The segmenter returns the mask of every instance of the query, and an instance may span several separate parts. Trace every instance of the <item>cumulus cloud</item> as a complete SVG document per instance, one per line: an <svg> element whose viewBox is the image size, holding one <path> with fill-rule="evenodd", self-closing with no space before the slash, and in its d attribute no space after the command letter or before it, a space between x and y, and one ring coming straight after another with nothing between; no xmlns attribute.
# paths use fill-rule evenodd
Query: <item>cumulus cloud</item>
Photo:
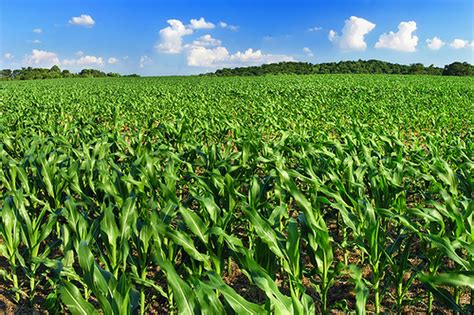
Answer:
<svg viewBox="0 0 474 315"><path fill-rule="evenodd" d="M24 64L31 66L44 67L50 67L54 65L59 65L60 63L57 53L40 50L34 49L33 49L31 54L26 56L25 55Z"/></svg>
<svg viewBox="0 0 474 315"><path fill-rule="evenodd" d="M212 68L228 66L249 65L253 65L286 61L294 61L293 57L285 55L281 55L263 54L261 50L254 51L251 47L243 52L238 51L237 53L231 54L229 52L226 48L221 46L213 48L208 48L200 46L193 46L188 50L187 59L187 64L191 66Z"/></svg>
<svg viewBox="0 0 474 315"><path fill-rule="evenodd" d="M446 44L439 38L435 36L435 37L431 38L433 39L428 39L426 40L427 46L430 50L438 50L443 46Z"/></svg>
<svg viewBox="0 0 474 315"><path fill-rule="evenodd" d="M32 30L33 33L40 34L43 32L41 28L36 28Z"/></svg>
<svg viewBox="0 0 474 315"><path fill-rule="evenodd" d="M158 51L171 54L177 54L181 52L183 48L182 42L183 42L182 37L192 34L193 32L192 28L188 28L179 20L171 19L166 22L170 25L169 26L160 30L160 34L161 42L155 46Z"/></svg>
<svg viewBox="0 0 474 315"><path fill-rule="evenodd" d="M204 67L213 67L214 65L223 63L225 60L229 59L229 54L228 50L224 47L208 48L200 46L194 46L189 49L187 57L187 63L189 66Z"/></svg>
<svg viewBox="0 0 474 315"><path fill-rule="evenodd" d="M63 60L63 64L67 66L83 66L88 65L101 66L105 63L102 57L91 56L89 55L85 55L75 59L67 59Z"/></svg>
<svg viewBox="0 0 474 315"><path fill-rule="evenodd" d="M312 27L307 30L310 32L314 32L322 30L322 27L321 27L315 26L317 27Z"/></svg>
<svg viewBox="0 0 474 315"><path fill-rule="evenodd" d="M208 22L202 17L199 19L192 19L191 18L189 27L192 29L196 30L199 29L211 29L215 28L215 25L213 23L209 22Z"/></svg>
<svg viewBox="0 0 474 315"><path fill-rule="evenodd" d="M474 41L469 42L468 40L459 39L455 39L450 43L450 47L454 49L460 49L467 48L469 47L474 48Z"/></svg>
<svg viewBox="0 0 474 315"><path fill-rule="evenodd" d="M101 56L85 55L83 51L78 51L74 54L75 57L67 59L60 59L56 53L41 50L33 49L31 55L26 55L22 63L29 66L44 67L50 67L53 65L61 65L74 68L75 67L86 67L84 66L99 67L104 66L106 63L111 64L116 64L119 62L119 58L111 57L105 60ZM9 54L5 54L4 57L6 59L13 59L13 55Z"/></svg>
<svg viewBox="0 0 474 315"><path fill-rule="evenodd" d="M365 50L367 46L364 39L364 36L374 29L376 25L362 18L351 16L349 19L345 20L345 24L343 28L340 37L336 32L332 30L328 33L329 40L339 46L342 50L347 51L358 51Z"/></svg>
<svg viewBox="0 0 474 315"><path fill-rule="evenodd" d="M416 22L412 21L408 22L401 22L398 27L398 32L395 33L391 31L392 32L381 34L378 41L375 45L376 48L382 48L405 52L412 52L416 51L416 47L418 42L418 37L412 33L417 30Z"/></svg>
<svg viewBox="0 0 474 315"><path fill-rule="evenodd" d="M6 53L3 55L4 59L9 60L10 60L14 59L14 55L10 53Z"/></svg>
<svg viewBox="0 0 474 315"><path fill-rule="evenodd" d="M220 46L222 42L219 40L212 37L211 35L207 34L203 36L192 42L192 45L197 46Z"/></svg>
<svg viewBox="0 0 474 315"><path fill-rule="evenodd" d="M258 64L293 60L292 56L282 55L263 54L261 50L254 50L250 48L243 52L238 52L231 54L219 39L214 38L209 34L204 35L187 44L183 44L183 38L194 33L194 30L215 28L214 24L207 21L202 17L199 19L191 19L190 24L186 25L179 20L175 19L167 20L168 26L160 30L160 41L154 46L158 51L171 54L178 54L185 51L188 66L207 67L209 68L247 64ZM142 68L152 62L147 56L140 57L140 67ZM225 22L221 21L219 27L232 30L236 30L237 26L230 25Z"/></svg>
<svg viewBox="0 0 474 315"><path fill-rule="evenodd" d="M230 56L230 59L239 63L249 63L253 64L272 63L286 61L293 61L294 59L293 57L285 55L281 55L263 54L261 50L252 51L254 49L250 48L243 53L239 51L236 53Z"/></svg>
<svg viewBox="0 0 474 315"><path fill-rule="evenodd" d="M37 39L36 40L32 40L31 43L36 44L41 44L41 41Z"/></svg>
<svg viewBox="0 0 474 315"><path fill-rule="evenodd" d="M220 20L219 25L220 27L226 29L230 29L228 30L234 31L238 30L238 26L234 25L229 25L228 23L221 21Z"/></svg>
<svg viewBox="0 0 474 315"><path fill-rule="evenodd" d="M139 64L140 68L144 68L146 66L151 64L152 62L152 60L146 55L144 55L140 57L140 59Z"/></svg>
<svg viewBox="0 0 474 315"><path fill-rule="evenodd" d="M70 24L75 25L82 26L91 27L96 23L90 15L83 14L77 17L72 17L69 21Z"/></svg>
<svg viewBox="0 0 474 315"><path fill-rule="evenodd" d="M305 47L304 46L303 51L308 57L314 57L314 55L311 49L307 47Z"/></svg>

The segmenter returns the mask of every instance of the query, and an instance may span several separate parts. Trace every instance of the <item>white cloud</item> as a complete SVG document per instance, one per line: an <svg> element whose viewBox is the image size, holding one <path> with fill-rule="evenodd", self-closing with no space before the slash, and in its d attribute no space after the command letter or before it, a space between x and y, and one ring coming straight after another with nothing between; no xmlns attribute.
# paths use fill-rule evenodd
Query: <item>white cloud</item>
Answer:
<svg viewBox="0 0 474 315"><path fill-rule="evenodd" d="M197 46L219 46L221 45L221 41L212 37L211 35L207 34L203 36L192 42L192 45Z"/></svg>
<svg viewBox="0 0 474 315"><path fill-rule="evenodd" d="M205 20L202 16L199 20L195 19L192 19L190 20L190 24L189 28L197 30L198 29L211 29L215 28L215 25L213 23L205 21Z"/></svg>
<svg viewBox="0 0 474 315"><path fill-rule="evenodd" d="M150 65L152 62L152 60L146 55L142 55L144 56L141 56L139 64L140 68L144 68L146 65Z"/></svg>
<svg viewBox="0 0 474 315"><path fill-rule="evenodd" d="M87 66L92 65L97 66L101 66L105 63L102 57L91 56L89 55L85 55L75 59L67 59L63 60L63 64L67 66Z"/></svg>
<svg viewBox="0 0 474 315"><path fill-rule="evenodd" d="M200 46L195 46L189 49L187 57L187 63L189 66L208 67L212 67L216 65L216 64L220 64L229 59L229 53L225 47L208 48Z"/></svg>
<svg viewBox="0 0 474 315"><path fill-rule="evenodd" d="M455 39L450 43L450 47L454 49L458 49L469 48L469 47L474 48L474 41L469 42L468 40L459 39Z"/></svg>
<svg viewBox="0 0 474 315"><path fill-rule="evenodd" d="M460 49L466 47L466 46L468 43L468 41L466 40L458 39L454 39L450 44L451 47L455 49Z"/></svg>
<svg viewBox="0 0 474 315"><path fill-rule="evenodd" d="M28 66L41 67L50 67L54 65L62 65L72 67L97 66L102 67L105 63L104 58L90 55L86 55L81 51L76 52L75 54L77 58L66 59L60 60L56 53L41 50L33 49L31 54L24 57L23 64ZM112 57L108 59L108 63L111 64L118 62L118 59ZM11 56L10 60L14 57L10 54Z"/></svg>
<svg viewBox="0 0 474 315"><path fill-rule="evenodd" d="M175 19L167 20L168 26L160 30L160 42L155 45L155 48L160 52L172 54L178 54L182 52L183 48L188 48L191 46L217 46L222 45L220 41L211 37L209 34L203 36L193 42L192 44L184 46L183 43L183 37L194 33L194 30L215 28L214 24L205 20L202 16L200 19L191 19L190 24L186 25L179 20ZM218 23L221 28L226 28L232 30L236 30L237 26L230 25L222 21Z"/></svg>
<svg viewBox="0 0 474 315"><path fill-rule="evenodd" d="M238 30L238 26L234 25L229 25L228 23L221 21L220 23L219 21L219 26L222 28L228 29L232 31L234 31Z"/></svg>
<svg viewBox="0 0 474 315"><path fill-rule="evenodd" d="M95 23L95 22L91 16L83 14L78 17L72 17L69 21L70 24L75 25L90 27L92 27Z"/></svg>
<svg viewBox="0 0 474 315"><path fill-rule="evenodd" d="M26 56L25 55L24 64L31 66L44 67L50 67L54 65L59 65L60 63L59 59L56 53L40 50L33 49L31 54Z"/></svg>
<svg viewBox="0 0 474 315"><path fill-rule="evenodd" d="M314 55L311 49L307 47L305 47L304 46L303 51L308 57L314 57Z"/></svg>
<svg viewBox="0 0 474 315"><path fill-rule="evenodd" d="M398 51L407 52L412 52L416 51L416 47L418 42L418 36L411 34L417 29L416 22L412 21L407 22L401 22L398 27L398 32L395 33L391 31L392 32L381 34L378 41L375 45L376 48L383 48L390 49Z"/></svg>
<svg viewBox="0 0 474 315"><path fill-rule="evenodd" d="M293 57L285 55L281 55L263 54L261 50L254 51L251 47L244 52L238 52L234 54L230 54L226 48L221 46L213 48L208 48L200 46L193 46L188 51L187 60L187 64L191 66L212 68L228 66L253 65L286 61L294 61Z"/></svg>
<svg viewBox="0 0 474 315"><path fill-rule="evenodd" d="M431 38L433 39L428 39L426 40L427 46L430 50L438 50L443 46L446 44L439 38L435 36L435 37Z"/></svg>
<svg viewBox="0 0 474 315"><path fill-rule="evenodd" d="M118 59L114 57L110 57L108 60L109 65L110 64L114 64L118 63L119 60Z"/></svg>
<svg viewBox="0 0 474 315"><path fill-rule="evenodd" d="M5 53L4 55L4 59L9 60L10 60L14 59L14 55L10 53Z"/></svg>
<svg viewBox="0 0 474 315"><path fill-rule="evenodd" d="M367 46L364 40L364 36L374 29L376 25L362 18L351 16L349 19L345 20L345 24L343 28L340 37L334 30L330 30L328 37L330 41L338 45L341 49L345 51L360 50L365 50Z"/></svg>
<svg viewBox="0 0 474 315"><path fill-rule="evenodd" d="M229 53L226 47L222 46L222 42L208 34L202 36L196 39L189 44L183 45L183 37L193 34L194 30L203 29L210 29L216 26L203 18L191 20L189 25L184 25L180 20L172 19L167 21L168 26L160 30L160 42L155 45L156 49L161 52L173 54L178 54L185 51L188 65L198 67L209 67L207 68L247 64L258 64L294 60L292 56L282 55L263 54L260 50L247 49L244 53L239 51L234 54ZM140 67L143 68L148 64L152 63L151 59L143 55L140 59ZM232 30L236 30L238 26L233 26L221 21L219 27Z"/></svg>
<svg viewBox="0 0 474 315"><path fill-rule="evenodd" d="M293 61L294 59L293 57L285 55L280 55L264 54L259 50L253 51L253 49L249 47L244 53L238 52L230 56L230 59L239 63L251 63L255 64L272 63L286 61Z"/></svg>
<svg viewBox="0 0 474 315"><path fill-rule="evenodd" d="M43 32L41 28L36 28L31 31L38 34L41 34Z"/></svg>
<svg viewBox="0 0 474 315"><path fill-rule="evenodd" d="M182 37L193 33L192 29L188 28L179 20L171 19L166 22L170 25L169 26L160 30L160 34L161 42L155 46L158 51L171 54L177 54L181 52L183 48L182 41Z"/></svg>
<svg viewBox="0 0 474 315"><path fill-rule="evenodd" d="M322 27L320 27L316 26L316 27L309 28L308 31L310 32L314 32L322 30Z"/></svg>
<svg viewBox="0 0 474 315"><path fill-rule="evenodd" d="M41 41L37 39L35 40L30 41L34 44L41 44Z"/></svg>

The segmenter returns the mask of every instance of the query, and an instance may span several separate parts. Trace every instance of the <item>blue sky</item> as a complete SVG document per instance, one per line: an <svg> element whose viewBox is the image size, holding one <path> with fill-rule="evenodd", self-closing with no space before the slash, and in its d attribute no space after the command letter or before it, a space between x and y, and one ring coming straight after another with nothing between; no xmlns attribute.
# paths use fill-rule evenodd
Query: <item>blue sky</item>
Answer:
<svg viewBox="0 0 474 315"><path fill-rule="evenodd" d="M474 64L474 0L441 0L421 1L395 0L333 1L232 1L132 1L118 0L52 1L0 0L0 68L18 68L22 66L49 67L53 64L75 71L85 68L96 68L107 72L134 73L154 75L192 74L212 71L218 68L251 65L289 60L318 62L364 59L378 59L406 64L418 62L441 66L454 61L467 61Z"/></svg>

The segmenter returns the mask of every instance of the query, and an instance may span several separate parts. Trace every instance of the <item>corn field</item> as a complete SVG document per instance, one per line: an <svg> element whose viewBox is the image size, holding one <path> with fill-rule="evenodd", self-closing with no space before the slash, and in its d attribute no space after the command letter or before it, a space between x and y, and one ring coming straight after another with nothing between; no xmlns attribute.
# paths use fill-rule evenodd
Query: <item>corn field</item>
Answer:
<svg viewBox="0 0 474 315"><path fill-rule="evenodd" d="M215 78L203 77L68 79L0 83L0 296L16 305L25 305L50 313L93 314L247 314L396 313L409 312L466 314L473 311L474 257L473 149L474 79L423 76L317 75L313 76L272 76L252 78Z"/></svg>

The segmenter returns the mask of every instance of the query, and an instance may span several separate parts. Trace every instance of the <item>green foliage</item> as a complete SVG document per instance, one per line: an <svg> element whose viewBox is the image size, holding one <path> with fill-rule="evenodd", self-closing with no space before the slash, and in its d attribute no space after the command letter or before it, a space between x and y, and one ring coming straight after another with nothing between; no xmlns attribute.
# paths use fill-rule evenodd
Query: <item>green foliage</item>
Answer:
<svg viewBox="0 0 474 315"><path fill-rule="evenodd" d="M456 75L447 73L445 70L453 65L446 66L444 70L433 65L426 67L420 63L405 65L396 64L378 60L359 60L357 61L345 61L314 64L303 62L283 62L270 64L266 64L259 66L241 67L230 69L226 68L217 70L213 73L205 74L211 76L252 76L276 74L403 74L450 75ZM473 75L471 70L469 73L456 71L460 75ZM466 63L462 63L463 68L473 67Z"/></svg>
<svg viewBox="0 0 474 315"><path fill-rule="evenodd" d="M24 67L20 69L12 70L8 69L4 69L0 71L0 80L25 80L48 79L60 78L83 77L121 77L120 73L111 73L113 72L106 73L99 70L93 69L84 69L77 73L72 73L68 70L61 70L56 64L49 69L41 68ZM132 75L126 75L126 77L140 77L133 73Z"/></svg>
<svg viewBox="0 0 474 315"><path fill-rule="evenodd" d="M443 75L460 76L474 76L474 66L466 62L455 62L445 66L443 70Z"/></svg>
<svg viewBox="0 0 474 315"><path fill-rule="evenodd" d="M314 75L217 78L202 77L129 79L125 78L70 79L0 83L0 281L10 297L20 303L38 304L52 313L94 314L145 314L158 307L160 313L215 314L294 314L329 313L337 309L360 314L375 312L400 313L413 307L416 312L471 311L474 268L472 126L474 90L473 78L363 75ZM47 70L62 75L69 73L55 68Z"/></svg>

